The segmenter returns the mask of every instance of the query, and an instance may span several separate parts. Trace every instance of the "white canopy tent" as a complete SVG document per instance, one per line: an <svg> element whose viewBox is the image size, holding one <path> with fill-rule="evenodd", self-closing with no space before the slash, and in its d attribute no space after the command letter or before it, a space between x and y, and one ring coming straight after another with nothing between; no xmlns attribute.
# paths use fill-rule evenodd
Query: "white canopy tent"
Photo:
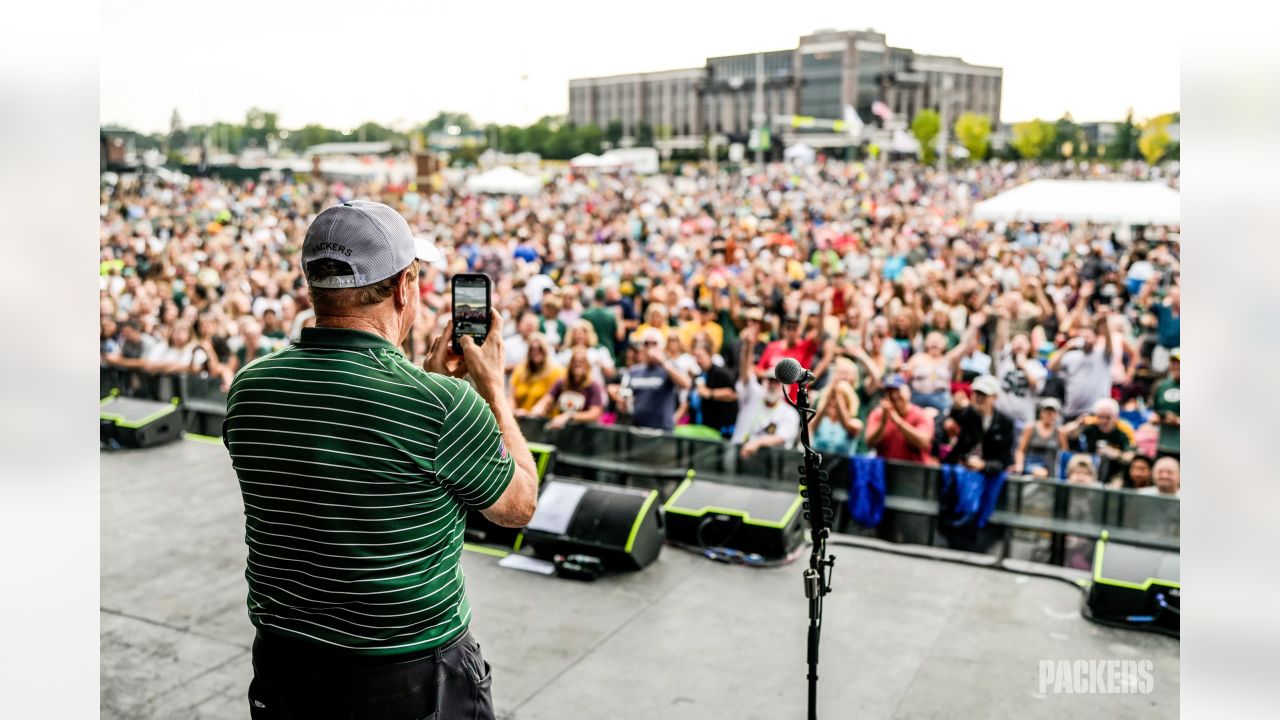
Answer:
<svg viewBox="0 0 1280 720"><path fill-rule="evenodd" d="M802 165L808 165L814 163L816 159L816 152L812 146L802 142L787 147L784 151L784 160Z"/></svg>
<svg viewBox="0 0 1280 720"><path fill-rule="evenodd" d="M1089 223L1123 225L1175 225L1180 223L1180 192L1157 182L1064 180L1037 179L1009 190L977 204L974 208L974 218L984 220Z"/></svg>
<svg viewBox="0 0 1280 720"><path fill-rule="evenodd" d="M574 168L592 168L599 167L600 163L599 157L590 153L584 153L572 158L569 162L570 166Z"/></svg>
<svg viewBox="0 0 1280 720"><path fill-rule="evenodd" d="M895 130L892 135L886 149L889 152L905 154L919 154L920 150L920 145L918 140L911 134L903 130Z"/></svg>
<svg viewBox="0 0 1280 720"><path fill-rule="evenodd" d="M530 195L538 193L543 185L541 179L526 175L510 167L500 166L474 176L468 179L466 183L468 190L475 193Z"/></svg>

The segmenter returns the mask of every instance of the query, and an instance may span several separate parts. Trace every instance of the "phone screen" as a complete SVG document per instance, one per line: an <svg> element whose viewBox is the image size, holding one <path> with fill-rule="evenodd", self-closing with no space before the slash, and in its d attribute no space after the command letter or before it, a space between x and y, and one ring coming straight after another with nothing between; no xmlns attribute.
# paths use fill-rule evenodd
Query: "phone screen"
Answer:
<svg viewBox="0 0 1280 720"><path fill-rule="evenodd" d="M460 354L461 350L456 341L462 335L471 335L478 344L482 344L488 332L490 323L490 308L489 285L487 277L480 275L469 274L454 276L452 296L454 331L453 343L455 352Z"/></svg>

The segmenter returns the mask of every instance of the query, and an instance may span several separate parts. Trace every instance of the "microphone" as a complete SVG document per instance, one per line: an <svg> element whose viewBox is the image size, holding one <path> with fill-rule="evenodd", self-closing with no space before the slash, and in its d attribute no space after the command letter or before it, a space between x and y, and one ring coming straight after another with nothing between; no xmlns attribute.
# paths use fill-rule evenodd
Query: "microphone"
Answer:
<svg viewBox="0 0 1280 720"><path fill-rule="evenodd" d="M800 365L798 361L792 358L784 358L777 363L774 369L775 378L785 385L799 383L808 384L814 382L815 378L811 372Z"/></svg>

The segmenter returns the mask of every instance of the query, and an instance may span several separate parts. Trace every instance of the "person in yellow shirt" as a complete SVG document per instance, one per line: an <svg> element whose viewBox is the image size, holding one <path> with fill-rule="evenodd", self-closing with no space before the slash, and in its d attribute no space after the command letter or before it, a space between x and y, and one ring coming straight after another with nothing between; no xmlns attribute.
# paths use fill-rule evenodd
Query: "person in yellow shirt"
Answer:
<svg viewBox="0 0 1280 720"><path fill-rule="evenodd" d="M645 331L652 328L660 332L662 336L661 344L665 346L667 334L671 331L668 321L668 312L666 306L656 302L649 305L645 311L645 322L637 326L631 336L636 338L643 337Z"/></svg>
<svg viewBox="0 0 1280 720"><path fill-rule="evenodd" d="M716 320L716 314L714 308L709 304L702 304L698 309L698 315L693 315L693 300L686 299L681 301L681 323L677 329L682 343L685 347L692 347L699 333L705 333L712 346L712 354L718 354L723 343L724 333L723 329Z"/></svg>
<svg viewBox="0 0 1280 720"><path fill-rule="evenodd" d="M540 333L532 333L528 339L528 352L525 360L517 365L512 373L509 387L510 397L515 415L520 416L528 415L536 405L564 375L564 369L556 363L547 337Z"/></svg>

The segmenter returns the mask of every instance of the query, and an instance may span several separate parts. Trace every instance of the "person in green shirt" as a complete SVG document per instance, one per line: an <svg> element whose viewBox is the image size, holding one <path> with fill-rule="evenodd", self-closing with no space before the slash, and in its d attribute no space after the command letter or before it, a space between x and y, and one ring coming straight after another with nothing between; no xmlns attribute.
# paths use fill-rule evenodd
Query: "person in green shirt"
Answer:
<svg viewBox="0 0 1280 720"><path fill-rule="evenodd" d="M621 309L616 307L612 308L606 306L606 293L603 287L595 291L592 304L581 317L591 323L601 344L608 348L615 348L617 342L622 340L623 336L620 319Z"/></svg>
<svg viewBox="0 0 1280 720"><path fill-rule="evenodd" d="M273 350L270 342L263 339L262 327L254 318L247 318L241 322L240 330L243 341L240 347L235 351L236 363L236 369L241 368L254 360L270 354Z"/></svg>
<svg viewBox="0 0 1280 720"><path fill-rule="evenodd" d="M540 318L538 331L545 335L551 343L553 349L559 349L567 338L567 324L558 317L563 306L559 298L549 294L544 299L541 307L542 313Z"/></svg>
<svg viewBox="0 0 1280 720"><path fill-rule="evenodd" d="M1155 386L1152 397L1152 407L1156 415L1155 420L1160 426L1157 448L1160 452L1175 453L1180 452L1180 348L1176 348L1170 353L1169 364L1169 376Z"/></svg>
<svg viewBox="0 0 1280 720"><path fill-rule="evenodd" d="M277 341L276 344L283 344L288 339L288 335L284 328L281 320L274 309L268 308L263 311L262 320L263 329L261 334L267 338Z"/></svg>

